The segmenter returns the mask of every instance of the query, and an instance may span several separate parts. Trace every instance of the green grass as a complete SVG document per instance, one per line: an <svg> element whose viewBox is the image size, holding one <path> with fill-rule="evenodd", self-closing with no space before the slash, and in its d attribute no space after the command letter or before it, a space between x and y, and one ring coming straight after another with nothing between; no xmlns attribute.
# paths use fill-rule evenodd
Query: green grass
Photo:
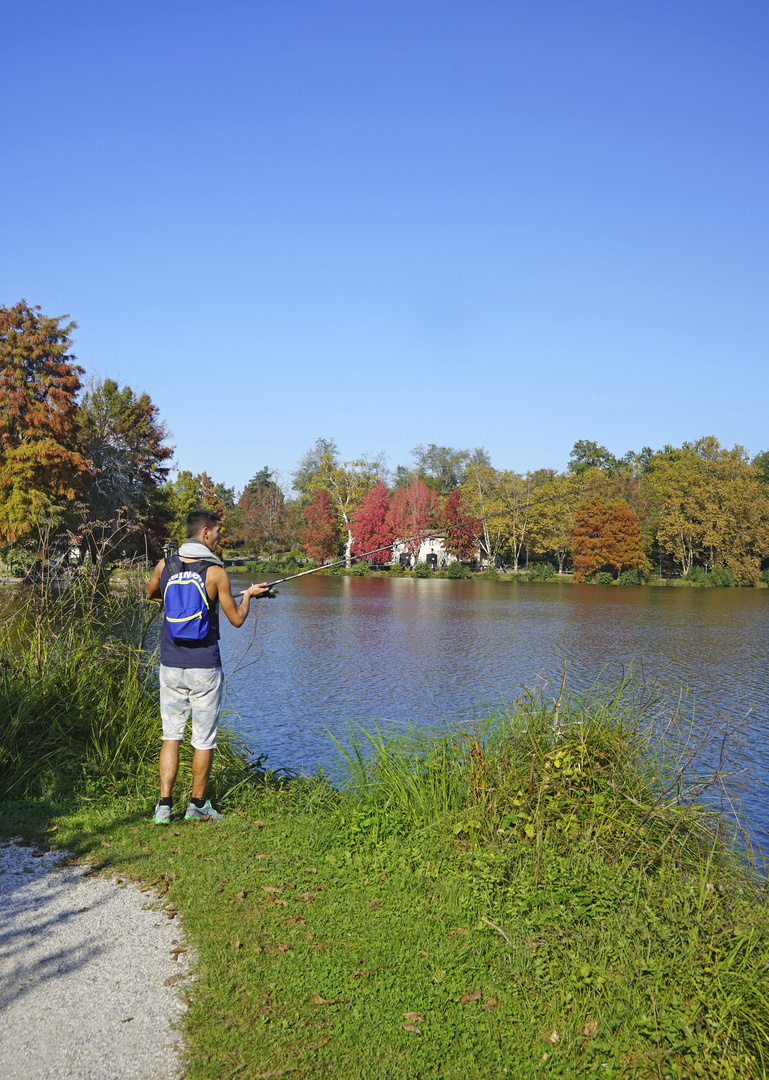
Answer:
<svg viewBox="0 0 769 1080"><path fill-rule="evenodd" d="M197 977L187 985L188 1080L290 1075L336 1078L521 1077L765 1077L769 1036L769 922L764 885L739 824L707 811L708 794L729 782L728 760L700 769L697 752L709 735L631 682L549 702L535 695L497 710L480 729L441 738L355 731L338 753L349 774L342 792L320 776L283 783L248 766L235 745L218 759L211 799L228 813L223 822L151 824L159 727L150 670L124 663L142 706L129 739L109 734L120 708L118 667L102 619L102 627L89 682L106 681L91 699L58 649L42 667L47 695L26 702L25 723L35 724L40 701L63 712L43 770L29 766L34 746L3 706L3 752L34 785L4 793L0 832L27 836L104 864L101 873L155 884L158 906L181 919L198 955ZM18 637L5 661L22 674L33 670ZM74 770L80 753L90 754L86 780ZM79 718L68 748L64 717ZM177 790L177 806L186 805L184 767ZM99 750L98 731L118 752ZM131 782L124 774L139 753Z"/></svg>

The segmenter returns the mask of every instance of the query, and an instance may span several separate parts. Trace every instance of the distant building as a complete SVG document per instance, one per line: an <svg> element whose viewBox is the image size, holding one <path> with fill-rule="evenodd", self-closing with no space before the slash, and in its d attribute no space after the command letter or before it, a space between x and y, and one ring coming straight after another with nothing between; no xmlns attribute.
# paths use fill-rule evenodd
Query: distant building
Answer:
<svg viewBox="0 0 769 1080"><path fill-rule="evenodd" d="M455 556L446 550L444 546L444 538L439 532L434 535L421 541L417 551L412 555L408 550L409 546L407 542L396 540L393 545L393 562L399 562L407 566L412 566L419 562L431 563L434 570L438 570L446 567L451 563L457 561Z"/></svg>

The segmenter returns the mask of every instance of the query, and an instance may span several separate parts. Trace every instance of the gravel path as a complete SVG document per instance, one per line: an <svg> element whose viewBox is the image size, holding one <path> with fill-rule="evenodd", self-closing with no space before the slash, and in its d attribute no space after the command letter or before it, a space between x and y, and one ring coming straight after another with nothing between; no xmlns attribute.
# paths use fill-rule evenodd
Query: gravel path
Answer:
<svg viewBox="0 0 769 1080"><path fill-rule="evenodd" d="M185 951L180 924L150 906L156 894L139 892L138 885L87 875L87 865L59 865L66 857L60 852L41 852L18 841L0 842L0 1076L5 1080L174 1080L182 1071L182 1049L179 1020L185 1010L179 977L188 973L190 953Z"/></svg>

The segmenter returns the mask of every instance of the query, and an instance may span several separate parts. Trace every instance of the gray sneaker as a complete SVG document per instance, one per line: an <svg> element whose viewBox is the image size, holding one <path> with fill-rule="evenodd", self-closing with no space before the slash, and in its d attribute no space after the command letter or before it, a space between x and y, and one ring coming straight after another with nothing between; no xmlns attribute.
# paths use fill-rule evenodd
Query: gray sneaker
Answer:
<svg viewBox="0 0 769 1080"><path fill-rule="evenodd" d="M158 804L155 808L154 812L153 823L160 825L168 825L171 823L172 807Z"/></svg>
<svg viewBox="0 0 769 1080"><path fill-rule="evenodd" d="M215 811L211 805L210 800L207 800L203 807L199 808L192 802L188 806L185 815L185 820L200 820L205 818L215 820L219 820L224 819L224 815Z"/></svg>

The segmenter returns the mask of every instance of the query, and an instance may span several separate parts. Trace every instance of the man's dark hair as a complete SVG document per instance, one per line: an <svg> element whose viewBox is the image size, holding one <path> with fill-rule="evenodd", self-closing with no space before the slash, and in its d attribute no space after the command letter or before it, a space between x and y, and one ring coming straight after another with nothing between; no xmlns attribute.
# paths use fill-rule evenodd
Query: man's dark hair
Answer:
<svg viewBox="0 0 769 1080"><path fill-rule="evenodd" d="M196 508L189 512L185 521L185 526L187 538L192 539L198 537L202 530L206 527L212 529L221 522L220 516L212 510L205 508Z"/></svg>

